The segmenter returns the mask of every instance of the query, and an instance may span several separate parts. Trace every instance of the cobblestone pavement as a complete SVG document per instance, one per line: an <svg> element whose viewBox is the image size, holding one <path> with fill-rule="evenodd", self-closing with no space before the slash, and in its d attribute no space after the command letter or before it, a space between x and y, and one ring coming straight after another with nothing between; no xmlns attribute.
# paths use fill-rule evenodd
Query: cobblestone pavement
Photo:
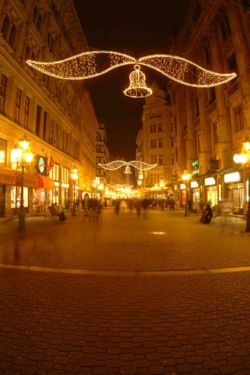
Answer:
<svg viewBox="0 0 250 375"><path fill-rule="evenodd" d="M15 223L0 226L0 251L2 262L0 269L0 374L40 374L135 375L139 374L162 375L232 375L250 375L250 272L245 270L249 267L249 235L243 235L241 230L231 228L223 223L214 222L211 226L201 225L196 217L183 217L181 213L153 212L145 220L129 213L116 216L111 212L106 212L99 224L79 216L61 224L44 219L27 220L27 235L22 238L16 236ZM242 272L205 272L206 268L241 267ZM21 265L40 266L39 271L17 269ZM90 270L94 274L78 274L77 269ZM49 267L59 267L53 272L47 272ZM106 274L102 275L94 270L105 270ZM68 268L75 269L75 274L69 273ZM3 268L12 264L16 269ZM173 270L185 270L174 275ZM147 274L142 271L155 271Z"/></svg>
<svg viewBox="0 0 250 375"><path fill-rule="evenodd" d="M27 233L25 237L17 237L17 222L7 223L0 226L0 263L41 266L46 267L84 269L93 270L154 271L216 268L246 266L250 266L249 236L242 232L244 221L230 219L226 222L217 217L211 225L200 224L197 216L184 217L183 212L161 211L150 211L146 219L142 217L138 219L135 213L122 213L116 216L112 210L104 213L98 222L79 215L75 217L70 217L66 223L61 223L42 218L27 219Z"/></svg>

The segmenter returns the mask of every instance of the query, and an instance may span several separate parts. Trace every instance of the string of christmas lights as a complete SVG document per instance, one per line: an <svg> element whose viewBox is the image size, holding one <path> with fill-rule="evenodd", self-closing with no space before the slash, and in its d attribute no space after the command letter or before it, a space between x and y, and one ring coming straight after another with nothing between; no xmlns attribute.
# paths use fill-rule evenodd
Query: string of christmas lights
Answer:
<svg viewBox="0 0 250 375"><path fill-rule="evenodd" d="M57 78L75 80L81 80L96 77L118 67L132 64L143 65L154 69L169 78L185 85L196 87L211 87L223 84L237 77L236 73L219 73L208 70L184 58L176 56L161 54L144 56L137 60L133 57L122 53L111 51L87 51L63 60L52 62L45 62L30 60L25 62L32 67L43 73Z"/></svg>
<svg viewBox="0 0 250 375"><path fill-rule="evenodd" d="M156 164L151 164L141 161L135 161L137 160L127 162L123 160L116 160L106 164L98 163L98 167L99 166L104 169L109 170L116 170L124 166L132 166L137 169L140 170L149 170L156 167L158 165Z"/></svg>

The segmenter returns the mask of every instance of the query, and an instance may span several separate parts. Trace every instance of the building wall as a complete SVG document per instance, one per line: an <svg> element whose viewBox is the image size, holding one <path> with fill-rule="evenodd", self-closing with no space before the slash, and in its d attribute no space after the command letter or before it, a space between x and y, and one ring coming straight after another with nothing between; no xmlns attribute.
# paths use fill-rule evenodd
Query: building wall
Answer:
<svg viewBox="0 0 250 375"><path fill-rule="evenodd" d="M1 2L0 11L0 140L6 143L5 160L0 161L0 168L9 169L13 167L10 161L10 152L17 144L19 140L25 136L30 140L31 151L36 155L43 155L48 161L51 177L55 178L52 170L55 163L59 168L59 173L56 173L57 193L47 192L47 204L54 200L60 204L65 204L65 192L62 183L67 185L68 204L72 199L72 192L73 182L70 178L70 170L75 167L78 169L78 191L91 189L91 185L96 172L96 138L97 120L89 93L81 82L59 80L45 75L34 70L24 62L28 59L51 61L66 58L87 48L87 43L71 0L55 1L14 0ZM10 209L10 200L9 193L10 187L6 186L5 201L5 215ZM62 179L64 170L68 170L68 182ZM38 173L34 162L30 169L30 173ZM34 200L30 197L30 208Z"/></svg>
<svg viewBox="0 0 250 375"><path fill-rule="evenodd" d="M145 178L144 185L149 186L159 184L161 180L170 185L173 170L172 165L171 147L172 117L171 105L166 97L166 93L157 86L157 84L153 84L152 87L153 91L153 95L146 98L142 117L143 126L138 135L137 140L137 160L142 160L147 163L153 164L157 164L157 167L145 172L144 175Z"/></svg>
<svg viewBox="0 0 250 375"><path fill-rule="evenodd" d="M106 170L102 168L98 165L100 163L105 164L109 162L109 152L107 142L107 136L105 126L104 124L99 124L99 127L97 131L96 140L96 176L100 178L101 182L106 183L107 181L107 170Z"/></svg>
<svg viewBox="0 0 250 375"><path fill-rule="evenodd" d="M226 84L212 88L192 88L171 82L174 117L176 121L175 147L177 151L174 160L174 168L180 180L182 174L186 171L193 172L192 162L198 159L200 174L195 176L200 182L200 199L207 200L214 194L208 192L213 189L204 185L205 177L214 176L216 193L212 203L216 204L223 199L231 199L233 206L241 208L248 196L247 187L247 178L242 171L241 167L233 162L233 154L243 152L242 144L250 135L250 76L249 72L250 22L250 3L232 0L222 0L198 1L191 1L185 20L177 37L169 47L171 53L182 56L210 70L225 73L234 72L238 74L237 78ZM234 170L240 172L240 181L231 184L225 184L224 175ZM237 202L234 198L239 192L244 197ZM238 182L239 188L235 187Z"/></svg>

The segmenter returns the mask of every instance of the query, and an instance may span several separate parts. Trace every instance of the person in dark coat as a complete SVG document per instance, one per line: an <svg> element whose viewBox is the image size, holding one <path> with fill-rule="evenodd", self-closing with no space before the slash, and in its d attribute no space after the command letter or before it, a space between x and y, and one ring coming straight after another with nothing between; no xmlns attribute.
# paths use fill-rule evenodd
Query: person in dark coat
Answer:
<svg viewBox="0 0 250 375"><path fill-rule="evenodd" d="M206 205L201 217L200 222L204 224L209 223L210 223L213 216L213 211L209 204L206 204Z"/></svg>

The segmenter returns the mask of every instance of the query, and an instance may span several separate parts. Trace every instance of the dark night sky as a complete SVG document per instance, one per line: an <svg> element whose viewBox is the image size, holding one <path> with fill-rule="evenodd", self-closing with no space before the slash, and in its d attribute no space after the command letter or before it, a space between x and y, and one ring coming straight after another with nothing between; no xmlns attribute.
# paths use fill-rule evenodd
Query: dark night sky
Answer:
<svg viewBox="0 0 250 375"><path fill-rule="evenodd" d="M140 57L148 54L163 53L169 53L166 49L166 42L169 36L176 33L184 17L187 6L190 0L171 0L157 1L148 5L142 1L116 1L115 5L108 0L98 2L94 1L74 0L79 18L82 24L90 49L109 50L126 53L135 57ZM122 68L118 68L104 75L85 81L90 92L99 122L104 123L106 127L110 153L131 160L135 158L135 146L136 136L141 125L141 117L144 99L132 99L125 96L122 91L128 86L128 76L134 67L130 65ZM142 67L147 77L147 85L156 80L159 86L164 86L167 82L166 78L153 70Z"/></svg>

